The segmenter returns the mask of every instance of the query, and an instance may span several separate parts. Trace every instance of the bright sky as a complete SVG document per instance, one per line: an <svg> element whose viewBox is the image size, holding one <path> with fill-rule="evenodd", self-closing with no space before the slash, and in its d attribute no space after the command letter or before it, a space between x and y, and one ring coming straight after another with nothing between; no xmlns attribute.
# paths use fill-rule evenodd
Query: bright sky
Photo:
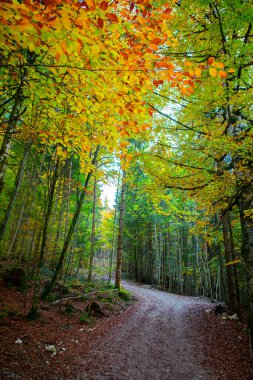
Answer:
<svg viewBox="0 0 253 380"><path fill-rule="evenodd" d="M116 193L117 189L116 185L112 184L103 184L101 188L102 190L101 199L104 204L107 199L109 207L112 208L114 207Z"/></svg>

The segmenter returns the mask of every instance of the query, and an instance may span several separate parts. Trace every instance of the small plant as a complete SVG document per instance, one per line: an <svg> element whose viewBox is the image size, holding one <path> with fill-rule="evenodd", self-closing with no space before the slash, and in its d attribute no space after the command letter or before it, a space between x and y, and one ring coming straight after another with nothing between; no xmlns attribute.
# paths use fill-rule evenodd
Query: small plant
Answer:
<svg viewBox="0 0 253 380"><path fill-rule="evenodd" d="M0 319L2 319L8 316L8 317L12 317L17 315L17 313L13 311L9 310L7 305L5 305L1 308L0 309Z"/></svg>
<svg viewBox="0 0 253 380"><path fill-rule="evenodd" d="M2 319L8 315L8 307L7 306L3 306L0 310L0 319Z"/></svg>
<svg viewBox="0 0 253 380"><path fill-rule="evenodd" d="M80 323L90 325L88 326L93 326L95 323L95 318L93 318L93 317L89 315L90 314L86 312L82 312L80 315L79 319Z"/></svg>
<svg viewBox="0 0 253 380"><path fill-rule="evenodd" d="M77 288L78 289L82 287L83 285L83 283L78 279L77 278L73 279L73 280L69 282L69 286L73 288Z"/></svg>

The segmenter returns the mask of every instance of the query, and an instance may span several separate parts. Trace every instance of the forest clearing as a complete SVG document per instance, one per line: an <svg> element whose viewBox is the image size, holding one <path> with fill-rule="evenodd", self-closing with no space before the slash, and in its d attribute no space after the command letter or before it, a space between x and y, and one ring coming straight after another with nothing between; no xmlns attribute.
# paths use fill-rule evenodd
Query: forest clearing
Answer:
<svg viewBox="0 0 253 380"><path fill-rule="evenodd" d="M1 352L4 363L2 376L17 378L57 378L54 367L60 378L120 378L120 374L133 379L250 378L253 335L253 137L252 129L253 93L252 1L248 0L112 0L2 0L0 4L0 286L0 325L3 336ZM119 363L112 370L113 350L106 334L111 332L120 361L128 363L126 370ZM102 349L96 353L108 362L105 368L92 359L95 343ZM147 361L149 343L157 363ZM142 285L125 284L132 294L122 287L122 278ZM65 354L61 343L68 340L69 356ZM131 356L121 348L120 341L125 340ZM25 356L28 363L17 372L17 367ZM80 365L80 373L74 370L75 359ZM93 365L86 368L81 355ZM75 341L82 343L75 354ZM160 343L153 344L152 333ZM226 346L232 352L230 363ZM40 329L45 340L38 339ZM55 339L49 339L48 332L53 333ZM72 364L64 365L59 357ZM139 324L140 331L135 330L134 323ZM166 343L173 340L174 349ZM85 334L86 350L81 332ZM48 355L56 361L45 360ZM37 343L32 347L33 336Z"/></svg>

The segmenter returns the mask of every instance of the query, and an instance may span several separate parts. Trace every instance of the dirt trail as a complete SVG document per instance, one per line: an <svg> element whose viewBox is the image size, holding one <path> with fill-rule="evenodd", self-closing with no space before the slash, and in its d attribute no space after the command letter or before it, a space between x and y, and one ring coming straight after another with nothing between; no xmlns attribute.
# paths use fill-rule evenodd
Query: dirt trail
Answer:
<svg viewBox="0 0 253 380"><path fill-rule="evenodd" d="M232 320L222 320L212 312L205 313L214 305L200 299L170 294L132 283L124 283L124 287L128 288L139 300L124 311L125 303L112 311L109 318L98 319L95 326L81 325L79 312L69 315L61 312L61 308L46 308L41 310L41 319L33 322L28 321L19 316L7 316L0 321L0 380L18 379L23 380L150 380L253 380L253 375L247 340L247 331L244 325ZM29 311L22 308L22 294L17 290L3 288L2 298L11 310L25 314ZM78 300L73 304L77 308L83 308L82 301ZM54 345L56 352L47 351L48 345Z"/></svg>
<svg viewBox="0 0 253 380"><path fill-rule="evenodd" d="M91 349L83 358L83 369L75 379L110 380L121 380L125 379L138 380L153 380L162 379L185 380L206 379L204 380L225 379L243 380L252 378L240 373L241 369L226 373L226 366L231 367L231 357L225 355L222 360L227 361L225 368L218 369L213 357L206 358L207 351L204 346L209 333L207 320L205 336L201 336L203 332L194 317L189 319L191 312L199 309L205 318L204 310L210 308L210 303L191 297L185 297L171 294L131 284L124 284L124 286L134 293L139 300L138 306L126 320L110 330L102 337L92 344ZM213 339L207 339L209 343L213 342L213 349L217 351L217 343L214 335ZM219 324L222 322L215 316ZM208 350L212 353L212 346Z"/></svg>

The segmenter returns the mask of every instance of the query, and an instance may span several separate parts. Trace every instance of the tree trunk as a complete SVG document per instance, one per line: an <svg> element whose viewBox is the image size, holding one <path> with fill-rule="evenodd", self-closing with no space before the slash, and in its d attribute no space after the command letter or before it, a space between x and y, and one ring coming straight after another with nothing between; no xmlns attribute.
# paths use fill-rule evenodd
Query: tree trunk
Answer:
<svg viewBox="0 0 253 380"><path fill-rule="evenodd" d="M121 194L120 206L119 219L118 240L117 260L116 267L115 288L120 289L121 285L121 272L122 268L123 252L123 225L124 221L125 205L125 193L126 185L125 183L126 173L123 169L122 181Z"/></svg>
<svg viewBox="0 0 253 380"><path fill-rule="evenodd" d="M0 151L0 196L3 190L4 184L5 171L6 169L8 155L10 150L12 137L15 131L18 119L20 115L20 110L24 101L22 85L23 85L23 78L16 93L14 103L9 118L6 131L3 140L2 145Z"/></svg>
<svg viewBox="0 0 253 380"><path fill-rule="evenodd" d="M38 317L38 313L39 299L38 295L40 279L40 272L44 262L44 258L46 250L47 239L48 229L50 218L52 213L52 209L55 189L58 177L58 173L59 159L57 159L54 169L54 172L50 189L48 198L48 202L42 234L42 239L39 258L37 265L35 281L34 287L34 291L31 309L28 314L28 318L32 319L36 319Z"/></svg>
<svg viewBox="0 0 253 380"><path fill-rule="evenodd" d="M88 281L91 281L93 272L94 259L95 249L95 237L96 217L96 213L97 193L97 182L95 178L93 193L93 198L92 217L92 224L91 243L91 247L90 251L89 264Z"/></svg>
<svg viewBox="0 0 253 380"><path fill-rule="evenodd" d="M253 187L252 182L244 191L240 196L238 200L238 204L240 215L241 226L242 232L242 245L241 249L242 255L246 263L247 274L248 296L248 325L250 330L251 336L251 340L253 343L253 224L252 217L249 211L253 209Z"/></svg>
<svg viewBox="0 0 253 380"><path fill-rule="evenodd" d="M112 273L113 261L115 249L115 232L117 220L117 213L118 203L119 181L118 179L116 194L116 201L114 213L113 227L112 238L110 254L109 263L109 272L108 281L109 285L111 283Z"/></svg>
<svg viewBox="0 0 253 380"><path fill-rule="evenodd" d="M233 261L232 247L230 235L229 224L229 220L228 211L223 215L222 215L221 219L223 231L223 237L225 254L226 266L227 289L228 299L228 304L229 308L233 311L237 311L238 308L237 305L236 291L234 278L233 265L230 264L231 261Z"/></svg>
<svg viewBox="0 0 253 380"><path fill-rule="evenodd" d="M30 143L25 145L24 150L24 154L21 162L16 176L13 190L6 210L5 215L2 222L1 221L0 232L0 242L3 238L3 236L10 218L13 207L20 188L22 181L25 167L27 158L30 150L30 146L31 144Z"/></svg>

